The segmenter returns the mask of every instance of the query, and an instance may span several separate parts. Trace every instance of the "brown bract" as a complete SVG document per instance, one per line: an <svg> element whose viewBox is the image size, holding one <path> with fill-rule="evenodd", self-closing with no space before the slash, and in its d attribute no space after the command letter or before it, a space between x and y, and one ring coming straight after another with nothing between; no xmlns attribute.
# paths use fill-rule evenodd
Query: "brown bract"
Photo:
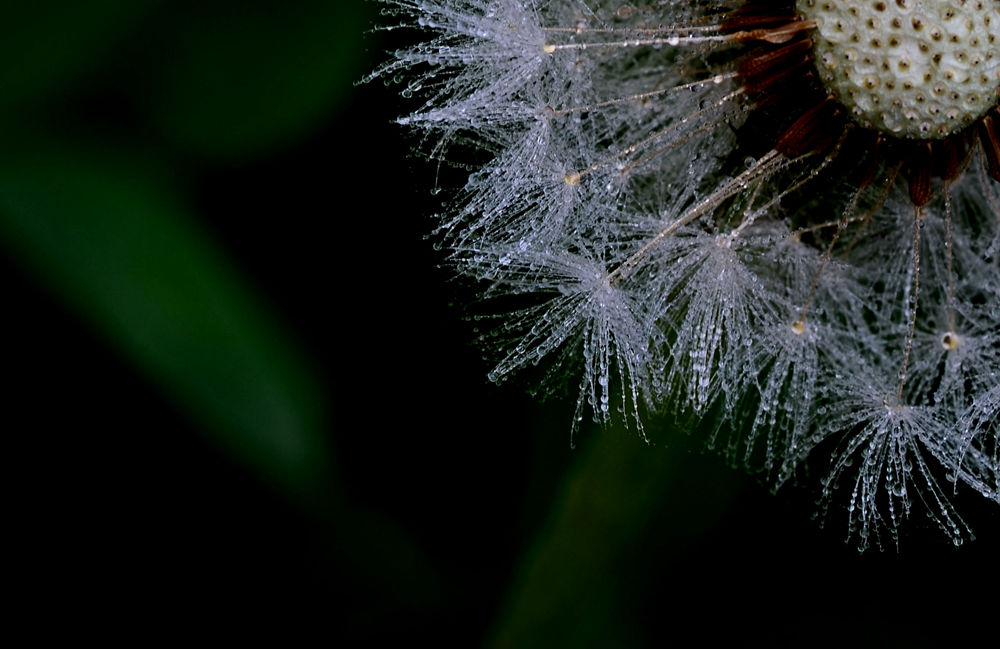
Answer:
<svg viewBox="0 0 1000 649"><path fill-rule="evenodd" d="M910 199L916 208L926 205L933 195L933 179L952 182L968 165L975 155L983 155L988 175L1000 182L1000 110L994 93L993 106L969 126L940 137L916 139L858 123L836 93L826 86L818 74L815 57L816 22L800 16L793 1L771 2L751 0L730 14L722 26L732 40L746 43L749 48L739 67L744 86L756 105L783 116L789 123L773 134L774 149L786 157L795 158L810 153L838 156L852 155L862 168L858 183L861 187L871 183L880 168L900 169L908 182Z"/></svg>

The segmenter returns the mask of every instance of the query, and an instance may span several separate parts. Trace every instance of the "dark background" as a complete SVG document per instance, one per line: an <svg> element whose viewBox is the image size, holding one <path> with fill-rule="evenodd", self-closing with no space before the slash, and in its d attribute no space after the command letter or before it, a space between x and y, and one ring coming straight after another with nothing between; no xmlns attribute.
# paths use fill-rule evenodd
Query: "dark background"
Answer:
<svg viewBox="0 0 1000 649"><path fill-rule="evenodd" d="M569 446L570 402L537 403L520 385L493 386L461 307L468 290L451 281L425 234L442 199L429 193L437 170L410 153L415 143L389 120L407 109L381 81L355 86L403 37L368 32L378 8L364 2L103 1L0 10L7 36L0 47L0 257L8 381L4 393L8 510L8 590L18 599L13 618L38 635L123 639L210 632L220 638L255 637L267 631L320 644L433 641L446 646L648 646L731 643L783 646L929 646L994 632L1000 519L996 508L965 492L955 499L980 538L957 549L919 518L908 524L900 549L861 555L845 543L846 519L836 512L824 528L813 518L815 492L791 488L776 495L699 447L699 441L667 421L652 422L653 446L626 430L585 428ZM280 460L268 453L291 439L308 453ZM278 431L266 417L298 422Z"/></svg>

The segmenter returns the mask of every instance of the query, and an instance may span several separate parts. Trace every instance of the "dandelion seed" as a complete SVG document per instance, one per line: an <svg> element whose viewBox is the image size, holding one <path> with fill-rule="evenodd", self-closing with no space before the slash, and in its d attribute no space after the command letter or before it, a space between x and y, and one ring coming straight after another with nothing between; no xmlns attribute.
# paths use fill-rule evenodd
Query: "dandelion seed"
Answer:
<svg viewBox="0 0 1000 649"><path fill-rule="evenodd" d="M850 533L861 549L897 544L905 521L921 508L953 542L971 536L951 502L960 489L998 501L1000 391L1000 52L996 38L1000 1L944 0L860 3L837 0L716 0L632 5L608 0L384 0L388 14L426 40L401 51L368 78L399 79L418 103L400 122L420 134L422 149L433 159L473 166L466 185L457 190L436 232L456 273L480 285L485 305L496 304L498 325L483 343L496 353L495 381L540 365L545 385L575 380L579 390L573 422L589 409L600 423L621 415L640 431L649 412L666 409L722 418L706 442L781 485L801 467L830 465L821 487L829 516L845 512Z"/></svg>
<svg viewBox="0 0 1000 649"><path fill-rule="evenodd" d="M852 392L826 395L830 405L824 414L828 431L845 431L835 450L830 472L823 482L823 495L826 507L838 488L848 489L850 493L847 515L850 532L862 552L873 545L880 547L888 540L898 546L900 528L919 502L925 513L957 546L972 534L949 500L946 489L940 484L935 467L954 468L949 458L948 422L939 420L934 409L906 405L898 401L890 381L881 382L872 375L868 387ZM806 441L807 445L817 445L828 436L819 430L816 437Z"/></svg>

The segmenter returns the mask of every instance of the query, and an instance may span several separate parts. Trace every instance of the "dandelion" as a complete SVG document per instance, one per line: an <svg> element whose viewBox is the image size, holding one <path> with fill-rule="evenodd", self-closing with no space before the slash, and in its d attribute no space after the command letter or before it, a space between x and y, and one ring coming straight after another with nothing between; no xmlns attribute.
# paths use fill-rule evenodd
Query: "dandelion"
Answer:
<svg viewBox="0 0 1000 649"><path fill-rule="evenodd" d="M437 235L455 272L476 282L501 313L487 343L500 357L491 377L498 382L533 365L548 366L543 383L558 383L572 372L579 387L575 421L589 410L600 423L620 414L641 431L645 418L662 410L713 419L708 443L781 486L806 466L828 466L820 487L828 517L845 508L850 536L861 549L898 544L903 523L920 511L957 545L972 535L951 501L962 490L999 503L1000 391L1000 0L674 0L638 5L602 0L384 0L389 28L414 28L424 41L402 50L369 77L397 81L418 104L398 121L418 133L430 158L471 170L440 219Z"/></svg>

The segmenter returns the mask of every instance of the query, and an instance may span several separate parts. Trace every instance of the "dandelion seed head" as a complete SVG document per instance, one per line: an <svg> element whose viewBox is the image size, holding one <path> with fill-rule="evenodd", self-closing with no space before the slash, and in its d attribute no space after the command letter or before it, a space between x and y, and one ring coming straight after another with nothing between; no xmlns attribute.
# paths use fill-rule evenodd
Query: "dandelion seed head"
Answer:
<svg viewBox="0 0 1000 649"><path fill-rule="evenodd" d="M966 491L998 501L1000 467L1000 153L1000 52L996 41L1000 4L997 0L782 0L688 1L635 5L609 0L384 0L391 13L427 40L399 51L370 77L401 82L411 110L399 121L417 134L421 152L468 175L446 203L434 234L450 269L480 290L477 319L494 324L481 341L496 363L489 376L496 382L527 374L536 377L539 392L575 387L574 429L588 412L601 424L619 417L640 431L661 411L713 418L706 442L734 463L765 472L776 488L798 475L827 475L819 486L829 515L846 513L849 534L861 549L897 545L905 522L922 508L950 542L971 537L951 501Z"/></svg>

